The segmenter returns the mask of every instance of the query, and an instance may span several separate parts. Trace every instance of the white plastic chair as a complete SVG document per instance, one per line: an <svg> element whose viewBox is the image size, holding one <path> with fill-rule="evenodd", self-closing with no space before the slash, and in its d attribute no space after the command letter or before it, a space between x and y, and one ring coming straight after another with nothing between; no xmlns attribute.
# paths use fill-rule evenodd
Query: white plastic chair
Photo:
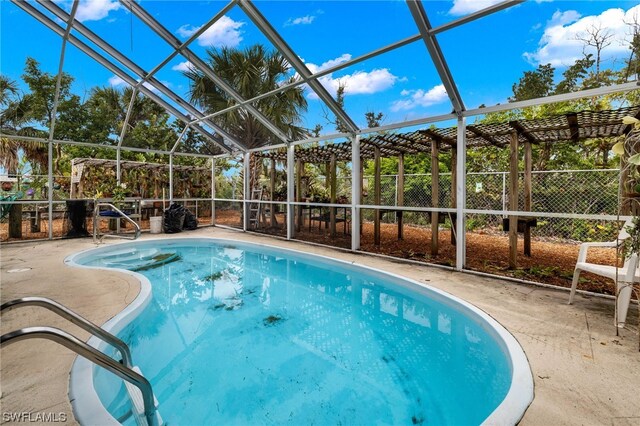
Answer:
<svg viewBox="0 0 640 426"><path fill-rule="evenodd" d="M620 269L613 266L588 263L586 260L587 256L587 252L590 247L618 247L626 239L630 237L625 228L633 225L631 220L627 220L621 230L616 241L608 242L590 242L581 244L577 262L573 278L569 300L569 304L572 304L579 278L581 272L588 272L612 279L616 285L616 315L614 321L615 325L622 328L625 323L632 292L633 283L640 282L639 260L637 254L633 254L627 260L626 258L624 264Z"/></svg>

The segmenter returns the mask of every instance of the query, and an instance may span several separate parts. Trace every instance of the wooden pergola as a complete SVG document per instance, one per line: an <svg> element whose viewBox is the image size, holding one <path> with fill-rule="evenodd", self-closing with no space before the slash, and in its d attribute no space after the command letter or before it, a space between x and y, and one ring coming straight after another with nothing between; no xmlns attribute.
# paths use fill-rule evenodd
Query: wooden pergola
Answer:
<svg viewBox="0 0 640 426"><path fill-rule="evenodd" d="M532 146L546 143L569 142L579 143L584 140L596 138L613 138L628 134L632 126L623 124L622 117L629 116L640 118L640 105L613 110L572 112L547 118L493 123L466 125L467 148L492 146L510 150L509 187L509 211L518 211L519 146L524 147L524 212L532 210ZM439 205L439 154L444 151L451 151L451 176L452 196L450 208L456 208L456 161L457 127L425 129L404 133L377 134L360 140L360 159L374 159L374 205L380 207L381 197L380 158L385 157L398 157L398 238L403 239L402 208L404 204L404 155L431 153L431 182L432 208L446 207ZM351 142L325 144L306 148L295 147L296 173L296 201L301 202L300 180L305 163L326 164L332 204L336 203L336 161L351 161ZM530 257L532 219L509 214L508 224L510 245L510 266L516 268L518 227L524 231L524 253ZM431 255L438 255L438 220L442 212L431 210ZM285 149L255 152L258 157L272 159L272 169L276 160L286 161L287 154ZM374 208L374 240L376 245L380 245L380 208ZM331 208L330 232L335 235L335 209ZM451 242L455 245L455 226Z"/></svg>
<svg viewBox="0 0 640 426"><path fill-rule="evenodd" d="M101 159L91 158L76 158L72 160L71 185L70 198L82 198L84 182L83 176L85 176L84 169L95 168L100 168L110 170L116 170L118 166L118 160ZM135 161L129 161L121 160L119 162L121 170L125 172L132 170L143 170L147 171L169 173L170 169L169 164L157 163L151 163ZM193 171L197 171L205 173L211 173L211 169L206 167L187 165L172 165L173 172ZM161 196L163 186L160 177L153 179L153 187L152 196L156 199Z"/></svg>

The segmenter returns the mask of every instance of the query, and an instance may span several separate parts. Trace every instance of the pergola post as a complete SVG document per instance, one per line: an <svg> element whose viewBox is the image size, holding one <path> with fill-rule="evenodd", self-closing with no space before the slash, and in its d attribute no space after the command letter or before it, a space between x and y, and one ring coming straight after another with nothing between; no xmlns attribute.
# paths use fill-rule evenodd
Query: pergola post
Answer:
<svg viewBox="0 0 640 426"><path fill-rule="evenodd" d="M296 195L295 197L297 202L302 202L302 176L304 167L304 163L298 158L296 161ZM296 213L296 225L295 229L299 233L302 226L302 209L300 205L295 207Z"/></svg>
<svg viewBox="0 0 640 426"><path fill-rule="evenodd" d="M243 230L246 231L250 228L250 208L251 204L250 201L252 197L250 184L251 180L251 175L250 159L251 153L247 152L244 154L243 165L244 168L243 179ZM256 221L260 220L256 215ZM257 222L256 227L257 229Z"/></svg>
<svg viewBox="0 0 640 426"><path fill-rule="evenodd" d="M396 195L397 199L397 207L404 207L404 188L405 184L404 173L404 153L400 153L398 157L398 166L397 189ZM403 211L398 209L397 214L398 240L403 240Z"/></svg>
<svg viewBox="0 0 640 426"><path fill-rule="evenodd" d="M524 179L524 210L530 212L532 208L532 149L531 142L527 141L523 144L525 149L524 156L524 164L525 168ZM531 256L531 231L530 226L526 225L524 231L524 254L529 257Z"/></svg>
<svg viewBox="0 0 640 426"><path fill-rule="evenodd" d="M515 212L518 208L518 135L516 131L511 132L510 147L510 162L509 185L509 209ZM514 270L517 266L517 237L518 215L509 215L509 268Z"/></svg>
<svg viewBox="0 0 640 426"><path fill-rule="evenodd" d="M360 145L360 136L358 135L353 138L351 158L352 168L352 179L351 216L352 220L351 243L351 250L356 251L360 249L361 224L360 219L360 208L357 206L362 203L361 199L362 193L362 177L361 168Z"/></svg>
<svg viewBox="0 0 640 426"><path fill-rule="evenodd" d="M464 269L466 262L466 227L465 223L466 195L466 119L459 116L457 124L456 161L456 198L457 202L456 211L456 270L461 271Z"/></svg>
<svg viewBox="0 0 640 426"><path fill-rule="evenodd" d="M335 204L337 200L336 195L336 155L332 153L331 157L329 170L330 188L330 203ZM336 207L330 207L330 234L333 238L336 233Z"/></svg>
<svg viewBox="0 0 640 426"><path fill-rule="evenodd" d="M431 145L431 185L432 207L437 208L439 207L439 145L437 141L433 141ZM431 211L431 256L438 256L439 244L439 211Z"/></svg>
<svg viewBox="0 0 640 426"><path fill-rule="evenodd" d="M455 149L451 149L451 163L450 167L451 173L451 208L457 208L457 193L456 189L457 185L457 153ZM452 230L450 234L450 241L452 245L456 245L456 227L457 223L456 219L451 221Z"/></svg>
<svg viewBox="0 0 640 426"><path fill-rule="evenodd" d="M276 162L275 158L271 158L270 179L270 200L272 203L270 206L270 223L271 227L275 227L276 225L275 210L276 212L275 204L273 204L276 184Z"/></svg>
<svg viewBox="0 0 640 426"><path fill-rule="evenodd" d="M216 188L215 170L216 166L216 159L212 157L211 162L211 225L214 226L215 224L215 208Z"/></svg>
<svg viewBox="0 0 640 426"><path fill-rule="evenodd" d="M294 174L295 152L295 146L290 144L287 148L287 161L286 165L287 169L287 206L286 204L287 212L286 219L287 235L287 239L290 240L294 237L294 215L295 207L291 204L295 199L295 181Z"/></svg>
<svg viewBox="0 0 640 426"><path fill-rule="evenodd" d="M376 146L374 149L374 205L379 206L381 202L381 162L380 149ZM380 222L381 216L379 207L374 210L374 245L379 246L381 241L380 230Z"/></svg>

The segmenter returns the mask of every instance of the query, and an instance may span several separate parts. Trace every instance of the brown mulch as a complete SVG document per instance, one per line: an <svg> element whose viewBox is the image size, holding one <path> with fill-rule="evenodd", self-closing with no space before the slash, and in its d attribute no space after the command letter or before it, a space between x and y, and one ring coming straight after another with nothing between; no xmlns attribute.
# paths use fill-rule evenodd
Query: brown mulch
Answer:
<svg viewBox="0 0 640 426"><path fill-rule="evenodd" d="M524 256L521 235L518 242L518 268L512 271L508 266L508 234L494 231L486 232L477 231L467 233L467 250L466 267L472 270L566 287L570 287L573 273L579 250L578 244L532 239L532 257ZM397 225L381 223L381 245L376 247L373 240L373 223L364 223L361 241L361 249L366 252L377 253L400 258L451 266L455 266L455 246L450 243L450 230L439 231L439 250L437 256L432 256L430 252L431 242L431 228L404 225L404 240L397 240ZM323 225L319 231L317 224L310 229L304 225L296 235L295 239L350 249L351 236L344 233L343 224L338 224L336 237L331 237ZM582 274L579 289L608 294L613 294L613 283L609 280L590 274ZM216 210L216 223L234 227L242 228L240 210ZM616 257L615 250L603 248L590 248L588 262L607 264L613 264ZM41 239L49 237L46 224L42 226L41 232L30 232L28 219L23 224L23 239ZM286 236L283 214L276 217L280 226L275 228L261 229L260 232L273 235ZM62 219L55 219L54 224L54 237L60 237L67 233ZM0 241L7 242L7 223L0 223ZM101 221L101 230L105 233L108 229L108 221ZM199 218L199 224L206 225L210 224L210 218ZM142 229L149 229L149 220L141 222ZM91 232L90 222L87 229Z"/></svg>
<svg viewBox="0 0 640 426"><path fill-rule="evenodd" d="M514 270L509 269L509 254L508 233L493 230L485 232L479 231L467 233L466 267L472 270L570 288L579 249L579 244L556 241L545 241L532 238L531 257L524 256L522 236L518 241L518 268ZM373 230L373 223L364 223L361 241L361 250L406 259L449 266L455 266L455 245L450 244L450 230L439 231L439 249L437 257L431 255L431 228L404 225L404 240L397 240L397 225L381 223L381 246L374 245ZM333 238L325 228L319 229L315 222L310 232L306 224L296 234L296 239L343 248L350 248L351 236L343 233L342 224L337 224L337 234ZM595 275L584 273L577 288L599 293L613 294L613 285L611 281ZM587 261L595 263L606 264L615 264L616 250L604 248L590 248ZM240 211L216 211L216 223L242 228ZM284 228L264 229L259 231L270 234L286 235ZM285 218L278 216L278 221L281 225Z"/></svg>

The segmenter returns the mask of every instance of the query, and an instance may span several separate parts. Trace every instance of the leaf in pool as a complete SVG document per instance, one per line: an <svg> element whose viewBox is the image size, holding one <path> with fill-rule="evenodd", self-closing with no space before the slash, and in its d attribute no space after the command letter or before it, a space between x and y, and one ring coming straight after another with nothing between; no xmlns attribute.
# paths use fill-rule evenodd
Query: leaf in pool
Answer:
<svg viewBox="0 0 640 426"><path fill-rule="evenodd" d="M226 305L223 303L219 303L221 304L211 305L210 305L208 309L211 310L219 310L225 307Z"/></svg>
<svg viewBox="0 0 640 426"><path fill-rule="evenodd" d="M162 253L153 257L152 260L158 262L166 260L175 255L175 253Z"/></svg>
<svg viewBox="0 0 640 426"><path fill-rule="evenodd" d="M204 278L204 281L208 281L212 282L217 280L221 278L223 276L223 272L222 271L218 271L209 275Z"/></svg>
<svg viewBox="0 0 640 426"><path fill-rule="evenodd" d="M284 320L281 316L277 315L269 315L269 316L263 319L263 322L264 326L272 326L277 324Z"/></svg>
<svg viewBox="0 0 640 426"><path fill-rule="evenodd" d="M163 253L153 257L151 262L142 265L131 269L133 271L143 271L153 269L166 264L177 261L181 260L182 256L176 253Z"/></svg>

